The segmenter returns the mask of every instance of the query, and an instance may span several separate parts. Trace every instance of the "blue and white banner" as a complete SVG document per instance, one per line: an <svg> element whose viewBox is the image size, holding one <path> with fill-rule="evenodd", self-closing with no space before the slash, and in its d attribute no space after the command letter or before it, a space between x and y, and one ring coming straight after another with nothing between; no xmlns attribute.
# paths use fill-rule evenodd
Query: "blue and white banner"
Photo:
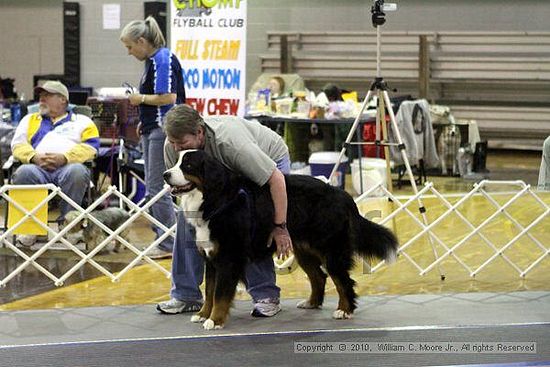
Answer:
<svg viewBox="0 0 550 367"><path fill-rule="evenodd" d="M171 36L171 49L178 57L182 65L184 72L187 102L203 115L236 115L243 116L245 112L246 64L246 49L247 9L245 0L172 0L170 18Z"/></svg>

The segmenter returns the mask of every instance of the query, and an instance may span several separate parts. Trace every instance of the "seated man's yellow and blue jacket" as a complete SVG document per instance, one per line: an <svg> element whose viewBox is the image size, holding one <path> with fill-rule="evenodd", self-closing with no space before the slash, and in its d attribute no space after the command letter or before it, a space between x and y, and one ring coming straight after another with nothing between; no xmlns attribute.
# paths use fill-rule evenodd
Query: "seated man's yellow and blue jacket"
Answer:
<svg viewBox="0 0 550 367"><path fill-rule="evenodd" d="M82 163L93 158L97 155L100 143L98 130L95 124L89 117L69 111L66 115L52 121L49 117L40 115L39 113L28 114L22 119L17 127L11 143L11 147L14 157L24 163L29 163L35 154L40 153L54 153L63 154L66 158L68 163Z"/></svg>

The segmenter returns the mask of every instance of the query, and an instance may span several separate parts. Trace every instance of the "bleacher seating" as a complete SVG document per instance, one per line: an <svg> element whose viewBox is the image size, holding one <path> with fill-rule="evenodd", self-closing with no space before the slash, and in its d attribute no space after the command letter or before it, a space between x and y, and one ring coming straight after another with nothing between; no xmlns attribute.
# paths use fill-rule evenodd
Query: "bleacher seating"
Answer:
<svg viewBox="0 0 550 367"><path fill-rule="evenodd" d="M427 98L430 102L449 105L456 119L477 119L482 139L488 140L491 147L541 149L544 138L550 134L550 123L548 119L550 107L550 32L382 32L381 43L381 73L391 88L396 88L398 93ZM304 79L308 88L319 91L326 82L337 83L343 87L365 93L376 75L376 32L267 32L267 54L261 56L261 72L276 73L282 70L282 54L290 59L285 71L298 74ZM281 50L281 44L288 44L288 50ZM429 47L420 47L423 39Z"/></svg>

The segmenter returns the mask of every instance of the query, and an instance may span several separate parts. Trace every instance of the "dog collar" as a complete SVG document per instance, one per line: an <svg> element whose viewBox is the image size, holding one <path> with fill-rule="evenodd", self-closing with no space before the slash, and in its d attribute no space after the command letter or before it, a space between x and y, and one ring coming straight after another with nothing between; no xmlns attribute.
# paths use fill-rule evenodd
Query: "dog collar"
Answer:
<svg viewBox="0 0 550 367"><path fill-rule="evenodd" d="M247 200L248 201L249 201L248 194L243 188L240 188L235 198L228 202L223 206L215 210L205 217L202 218L206 221L207 221L211 219L219 214L225 210L231 205L238 199L240 195L244 195Z"/></svg>

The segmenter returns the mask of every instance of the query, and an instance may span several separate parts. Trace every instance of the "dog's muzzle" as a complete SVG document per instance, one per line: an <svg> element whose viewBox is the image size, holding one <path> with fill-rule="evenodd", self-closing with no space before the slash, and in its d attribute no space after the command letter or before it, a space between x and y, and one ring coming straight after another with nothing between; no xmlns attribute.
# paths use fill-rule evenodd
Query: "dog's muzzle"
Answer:
<svg viewBox="0 0 550 367"><path fill-rule="evenodd" d="M171 187L170 195L177 196L184 194L193 190L196 186L193 182L189 181L182 185L175 185L174 178L171 171L169 170L164 172L163 177L166 183L168 183Z"/></svg>
<svg viewBox="0 0 550 367"><path fill-rule="evenodd" d="M196 186L195 184L190 182L190 183L187 184L183 186L171 186L171 189L170 194L174 196L177 196L182 195L193 190Z"/></svg>

